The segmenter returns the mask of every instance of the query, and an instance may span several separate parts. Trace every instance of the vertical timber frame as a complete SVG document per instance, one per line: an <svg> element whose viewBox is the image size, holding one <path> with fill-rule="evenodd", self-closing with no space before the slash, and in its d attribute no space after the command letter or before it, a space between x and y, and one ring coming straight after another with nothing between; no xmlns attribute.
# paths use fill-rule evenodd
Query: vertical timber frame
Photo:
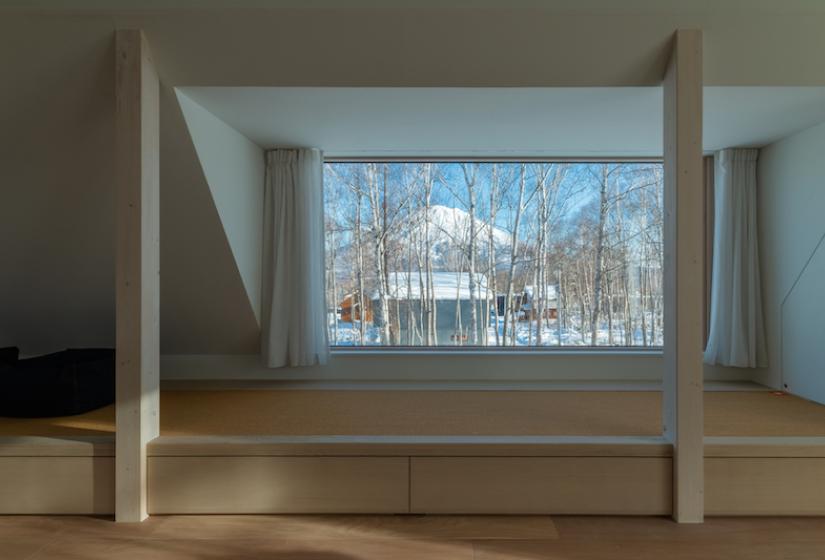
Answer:
<svg viewBox="0 0 825 560"><path fill-rule="evenodd" d="M147 473L146 444L159 434L159 82L145 38L140 30L117 30L115 34L116 74L115 92L116 102L116 278L116 487L115 502L116 520L120 522L138 522L147 518Z"/></svg>
<svg viewBox="0 0 825 560"><path fill-rule="evenodd" d="M673 517L679 523L702 523L704 515L704 491L702 323L704 197L703 178L702 119L702 33L697 30L677 30L674 36L671 56L663 82L664 108L664 337L665 369L663 383L663 433L674 446L673 499Z"/></svg>

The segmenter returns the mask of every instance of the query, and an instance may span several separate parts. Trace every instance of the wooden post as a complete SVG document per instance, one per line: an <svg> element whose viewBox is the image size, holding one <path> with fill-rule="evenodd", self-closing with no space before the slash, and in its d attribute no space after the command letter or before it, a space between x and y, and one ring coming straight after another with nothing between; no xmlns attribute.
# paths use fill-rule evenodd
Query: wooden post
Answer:
<svg viewBox="0 0 825 560"><path fill-rule="evenodd" d="M140 30L117 30L115 37L116 67L116 215L117 225L116 280L116 521L140 522L147 517L147 475L146 444L159 434L159 101L159 83L144 36Z"/></svg>
<svg viewBox="0 0 825 560"><path fill-rule="evenodd" d="M674 519L681 523L701 523L704 517L703 386L702 346L703 340L702 312L703 270L703 228L702 95L702 31L680 30L675 33L672 53L664 80L664 204L665 208L664 235L664 343L665 365L663 389L663 418L664 436L674 445Z"/></svg>

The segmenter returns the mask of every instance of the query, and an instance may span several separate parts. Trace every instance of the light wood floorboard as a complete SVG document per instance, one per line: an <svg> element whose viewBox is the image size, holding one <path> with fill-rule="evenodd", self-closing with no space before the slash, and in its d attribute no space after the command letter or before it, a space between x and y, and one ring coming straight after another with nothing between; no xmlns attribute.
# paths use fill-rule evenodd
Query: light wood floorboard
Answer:
<svg viewBox="0 0 825 560"><path fill-rule="evenodd" d="M306 435L554 435L655 436L661 434L661 394L653 391L374 391L228 390L190 391L162 391L161 396L161 436ZM714 392L704 393L705 435L710 436L825 436L825 407L790 395L777 396L767 391ZM114 407L107 407L84 415L43 419L22 419L0 418L0 435L63 436L88 436L114 433Z"/></svg>
<svg viewBox="0 0 825 560"><path fill-rule="evenodd" d="M105 518L69 517L0 517L0 560L88 560L116 558L120 560L266 559L271 560L362 560L383 559L448 560L629 559L706 560L786 559L821 560L825 546L825 518L744 518L708 519L704 525L683 526L664 518L564 517L336 516L153 516L142 524L116 524Z"/></svg>

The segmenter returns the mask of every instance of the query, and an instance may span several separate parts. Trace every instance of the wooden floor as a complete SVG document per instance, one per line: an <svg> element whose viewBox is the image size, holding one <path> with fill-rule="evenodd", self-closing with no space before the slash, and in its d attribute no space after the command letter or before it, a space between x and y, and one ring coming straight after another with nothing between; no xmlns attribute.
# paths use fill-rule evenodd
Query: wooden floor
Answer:
<svg viewBox="0 0 825 560"><path fill-rule="evenodd" d="M237 435L572 435L639 436L660 435L661 426L661 393L653 391L431 391L231 390L161 392L161 436ZM705 392L705 433L709 436L825 436L825 406L787 395L776 395L767 391ZM44 419L22 419L0 418L0 435L68 436L105 435L114 433L114 411L112 406L82 415Z"/></svg>
<svg viewBox="0 0 825 560"><path fill-rule="evenodd" d="M643 560L777 560L781 559L814 560L825 558L825 518L742 518L708 519L704 525L678 525L664 518L549 517L327 516L156 516L141 524L116 524L107 519L79 517L0 517L0 560L90 560L103 559L134 560L255 559L280 560L452 560L622 559Z"/></svg>

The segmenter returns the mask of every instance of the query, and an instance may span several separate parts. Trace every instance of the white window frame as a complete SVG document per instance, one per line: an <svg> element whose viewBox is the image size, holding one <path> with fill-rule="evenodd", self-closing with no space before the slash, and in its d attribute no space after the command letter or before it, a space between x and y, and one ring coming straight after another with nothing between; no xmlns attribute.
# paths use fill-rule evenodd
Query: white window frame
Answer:
<svg viewBox="0 0 825 560"><path fill-rule="evenodd" d="M482 355L535 356L574 355L583 357L611 355L640 358L663 357L664 346L639 347L635 346L562 346L530 347L508 347L498 346L477 347L443 346L338 346L329 344L330 352L336 356L373 356L377 358L384 357L430 355L446 355L469 356ZM525 156L510 155L504 156L465 155L459 156L438 156L368 155L324 154L323 163L451 163L459 162L488 163L653 163L664 165L663 156L607 156L603 157L589 156L574 157L544 156L533 155Z"/></svg>

